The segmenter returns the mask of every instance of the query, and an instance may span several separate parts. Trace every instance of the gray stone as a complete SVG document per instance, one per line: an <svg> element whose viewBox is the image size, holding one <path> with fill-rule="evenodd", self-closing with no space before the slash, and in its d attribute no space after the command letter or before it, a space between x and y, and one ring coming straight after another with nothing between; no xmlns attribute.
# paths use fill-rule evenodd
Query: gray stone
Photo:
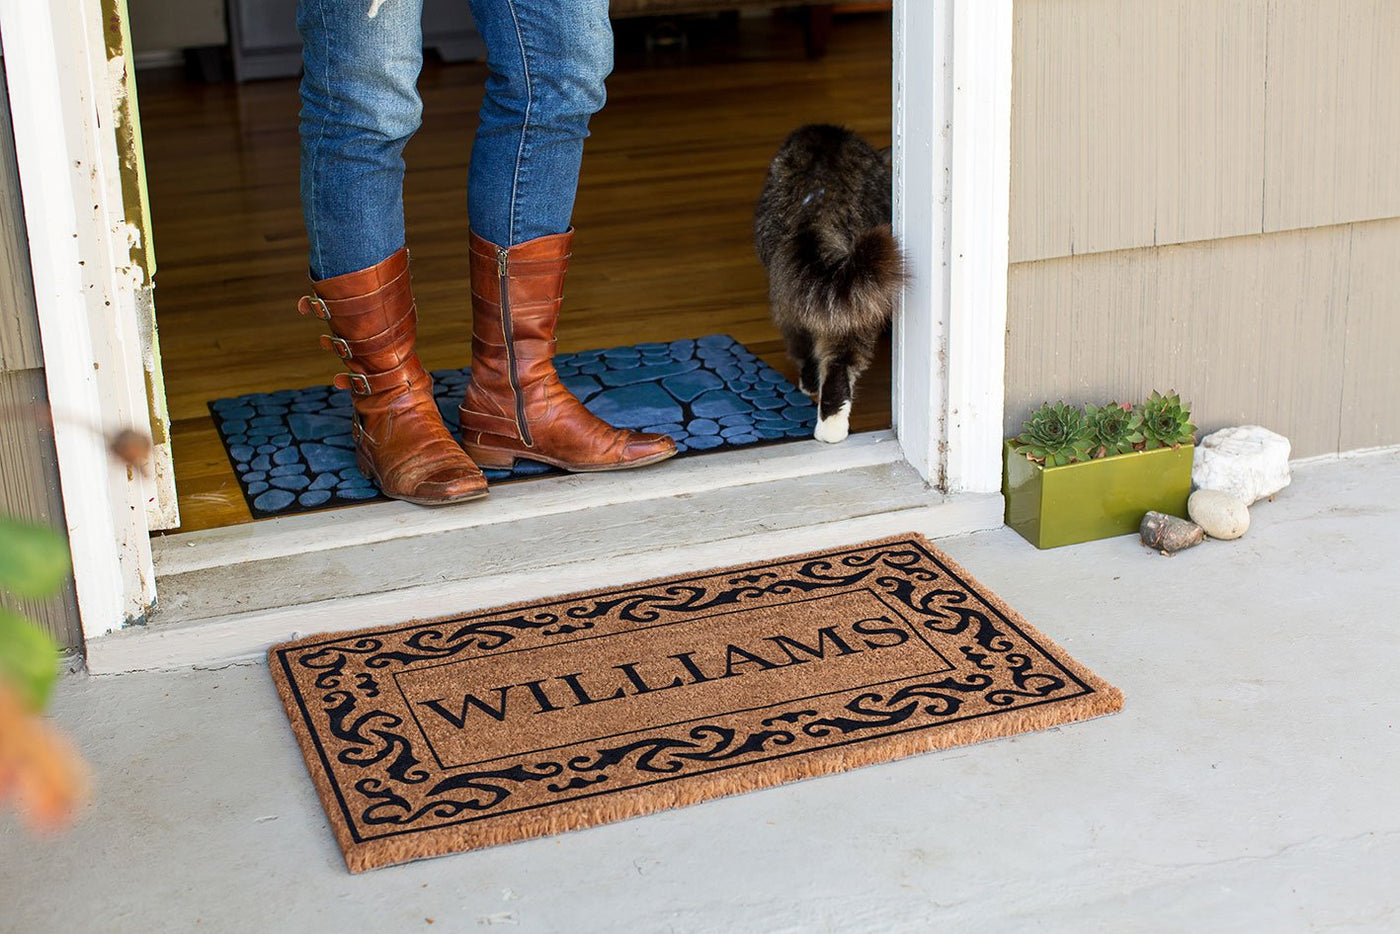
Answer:
<svg viewBox="0 0 1400 934"><path fill-rule="evenodd" d="M1192 520L1202 528L1211 539L1232 540L1241 537L1249 528L1250 516L1247 504L1228 493L1217 490L1202 489L1192 493L1188 501L1188 512Z"/></svg>
<svg viewBox="0 0 1400 934"><path fill-rule="evenodd" d="M1145 514L1140 526L1140 536L1143 544L1169 555L1201 543L1204 539L1204 533L1200 526L1188 520L1155 511L1150 511Z"/></svg>

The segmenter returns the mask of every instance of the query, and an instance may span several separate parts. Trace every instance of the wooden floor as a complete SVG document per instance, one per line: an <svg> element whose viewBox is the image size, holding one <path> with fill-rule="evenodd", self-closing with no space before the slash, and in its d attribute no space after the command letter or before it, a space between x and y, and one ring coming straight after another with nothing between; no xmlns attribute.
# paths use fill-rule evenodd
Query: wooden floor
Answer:
<svg viewBox="0 0 1400 934"><path fill-rule="evenodd" d="M632 23L619 32L618 67L609 83L609 104L593 121L575 214L577 232L559 343L567 351L727 332L795 379L767 315L766 280L751 243L751 211L772 154L787 131L805 122L842 122L883 146L890 136L890 23L886 14L838 18L829 54L819 62L804 59L799 27L783 17L741 20L737 31L698 32L687 51L648 55ZM318 323L295 314L295 299L306 291L306 244L298 197L295 80L212 86L187 84L171 75L143 72L139 85L158 265L157 312L171 416L183 531L252 521L205 404L220 396L328 383L340 367L317 344ZM419 352L429 369L468 364L466 166L485 72L483 66L429 64L423 73L424 125L407 150L406 215L420 318ZM852 429L871 430L889 425L889 353L861 384Z"/></svg>

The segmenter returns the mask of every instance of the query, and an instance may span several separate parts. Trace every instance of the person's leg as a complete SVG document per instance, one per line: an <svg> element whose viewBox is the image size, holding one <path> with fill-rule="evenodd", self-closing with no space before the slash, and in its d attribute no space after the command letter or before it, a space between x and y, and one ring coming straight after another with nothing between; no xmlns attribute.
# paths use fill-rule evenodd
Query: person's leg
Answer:
<svg viewBox="0 0 1400 934"><path fill-rule="evenodd" d="M613 40L607 0L471 0L472 9L488 50L489 75L473 148L469 176L469 218L472 230L487 241L508 247L547 235L563 233L569 228L589 119L605 104L605 81L613 64Z"/></svg>
<svg viewBox="0 0 1400 934"><path fill-rule="evenodd" d="M402 150L419 126L422 108L416 85L422 63L422 0L300 0L296 20L303 40L304 74L301 86L301 193L310 246L311 278L325 279L371 267L405 245L402 192L404 169Z"/></svg>
<svg viewBox="0 0 1400 934"><path fill-rule="evenodd" d="M304 41L305 73L302 85L302 197L310 244L310 268L313 292L298 303L299 311L323 319L332 333L321 337L322 346L342 359L349 372L336 376L336 385L350 393L354 409L353 432L359 469L391 497L425 505L459 502L486 494L486 479L445 428L433 397L431 380L415 352L416 321L403 223L403 147L418 127L421 111L415 84L421 64L421 0L300 0L297 19Z"/></svg>
<svg viewBox="0 0 1400 934"><path fill-rule="evenodd" d="M573 234L570 223L588 120L605 102L604 81L612 65L612 39L606 0L471 0L477 22L488 47L489 76L473 153L469 179L470 253L473 316L472 377L459 410L463 448L484 467L508 468L519 458L544 462L572 471L598 471L640 466L674 456L677 448L670 437L616 429L592 415L561 383L554 368L555 335Z"/></svg>

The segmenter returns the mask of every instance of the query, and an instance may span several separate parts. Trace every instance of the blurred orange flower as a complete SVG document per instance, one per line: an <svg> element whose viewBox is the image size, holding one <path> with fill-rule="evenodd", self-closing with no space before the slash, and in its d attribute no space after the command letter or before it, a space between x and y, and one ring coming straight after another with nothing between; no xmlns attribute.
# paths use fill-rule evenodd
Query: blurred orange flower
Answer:
<svg viewBox="0 0 1400 934"><path fill-rule="evenodd" d="M0 807L13 799L21 815L34 831L50 831L60 829L70 823L78 809L88 800L89 780L86 767L69 742L41 716L28 710L4 684L0 682Z"/></svg>

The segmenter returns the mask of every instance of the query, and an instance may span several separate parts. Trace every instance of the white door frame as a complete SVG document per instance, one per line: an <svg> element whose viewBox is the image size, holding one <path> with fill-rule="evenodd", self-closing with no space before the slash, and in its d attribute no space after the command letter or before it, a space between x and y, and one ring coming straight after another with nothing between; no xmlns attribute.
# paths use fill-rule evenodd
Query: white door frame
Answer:
<svg viewBox="0 0 1400 934"><path fill-rule="evenodd" d="M106 439L122 428L151 432L136 301L139 277L134 277L123 208L114 119L117 109L109 74L99 0L0 0L0 25L36 301L66 521L84 635L90 637L141 619L155 600L155 581L146 511L156 492L150 478L109 456Z"/></svg>
<svg viewBox="0 0 1400 934"><path fill-rule="evenodd" d="M148 428L135 307L127 264L114 233L123 216L112 115L114 108L103 41L100 0L0 0L0 17L49 391L56 413L55 435L84 635L98 637L141 617L155 602L156 586L145 516L151 482L112 463L100 436L87 426ZM896 432L905 457L931 485L949 493L993 493L1000 485L1008 228L1012 0L894 0L895 228L904 246L912 275L895 328L892 405ZM751 475L747 471L731 478L736 485Z"/></svg>
<svg viewBox="0 0 1400 934"><path fill-rule="evenodd" d="M895 0L894 67L895 226L913 273L895 329L893 419L906 458L928 481L949 492L990 493L1000 490L1009 237L1010 147L1012 56L1012 0Z"/></svg>

